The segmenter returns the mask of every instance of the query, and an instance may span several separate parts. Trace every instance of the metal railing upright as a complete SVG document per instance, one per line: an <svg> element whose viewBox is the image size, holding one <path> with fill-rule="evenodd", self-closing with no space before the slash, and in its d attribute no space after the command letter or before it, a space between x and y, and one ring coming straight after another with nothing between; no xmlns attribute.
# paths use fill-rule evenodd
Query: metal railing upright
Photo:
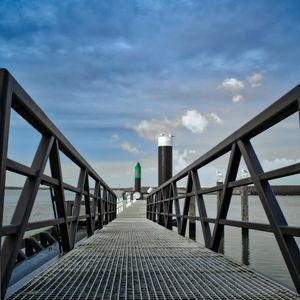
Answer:
<svg viewBox="0 0 300 300"><path fill-rule="evenodd" d="M124 195L124 196L117 199L117 215L125 210L135 202L137 201L129 194L130 195Z"/></svg>

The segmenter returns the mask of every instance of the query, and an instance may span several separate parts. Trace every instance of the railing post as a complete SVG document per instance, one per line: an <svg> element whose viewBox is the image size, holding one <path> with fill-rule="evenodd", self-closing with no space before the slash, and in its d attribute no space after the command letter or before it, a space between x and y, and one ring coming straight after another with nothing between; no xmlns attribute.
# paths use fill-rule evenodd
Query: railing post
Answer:
<svg viewBox="0 0 300 300"><path fill-rule="evenodd" d="M147 198L148 208L148 217L152 222L154 219L154 195L152 195Z"/></svg>
<svg viewBox="0 0 300 300"><path fill-rule="evenodd" d="M11 101L12 93L10 85L11 80L9 74L6 70L1 69L0 72L0 232L2 232L3 214L4 202L5 190L7 154L8 148L9 127L10 121ZM0 261L1 291L1 299L4 299L6 288L8 283L5 283L5 286L3 288L5 278L4 277L4 270L1 262ZM0 258L2 261L2 238L0 233Z"/></svg>
<svg viewBox="0 0 300 300"><path fill-rule="evenodd" d="M192 175L192 171L190 171L187 176L187 180L185 196L184 204L183 209L183 217L180 234L183 236L185 236L187 223L187 217L189 216L189 212L190 204L192 196L188 195L193 191L193 184Z"/></svg>
<svg viewBox="0 0 300 300"><path fill-rule="evenodd" d="M221 205L222 193L223 190L219 190L218 192L217 190L217 213L219 210ZM223 230L222 238L221 238L219 247L218 252L224 254L224 232ZM223 185L223 181L218 180L216 183L217 186Z"/></svg>
<svg viewBox="0 0 300 300"><path fill-rule="evenodd" d="M81 192L76 193L74 201L74 205L72 215L74 218L70 224L69 234L70 236L70 243L71 249L75 247L74 246L76 242L76 236L78 225L78 221L80 213L82 199L82 195L84 188L85 179L87 175L85 169L81 169L78 181L78 185L77 186L80 191Z"/></svg>
<svg viewBox="0 0 300 300"><path fill-rule="evenodd" d="M94 192L92 203L92 227L93 232L95 231L96 227L97 220L99 220L99 217L97 217L97 205L99 204L98 197L99 197L100 183L99 181L95 181Z"/></svg>
<svg viewBox="0 0 300 300"><path fill-rule="evenodd" d="M218 209L215 225L210 247L214 251L218 251L220 246L220 242L221 242L224 231L224 225L219 222L220 219L226 219L232 195L233 189L232 187L228 187L229 183L230 182L235 180L240 162L241 157L241 153L236 143L232 143L231 152L228 164L225 180L223 187L221 201L219 211Z"/></svg>
<svg viewBox="0 0 300 300"><path fill-rule="evenodd" d="M59 185L53 187L53 191L57 212L57 216L64 218L64 223L59 225L59 231L61 236L61 240L63 251L66 252L72 248L71 243L70 237L69 226L67 220L68 215L66 210L64 189L63 186L63 182L61 164L60 156L59 151L59 144L56 138L51 150L49 158L51 173L52 177L59 181ZM74 205L73 208L74 210Z"/></svg>
<svg viewBox="0 0 300 300"><path fill-rule="evenodd" d="M100 184L100 187L98 195L99 196L98 203L98 228L101 229L103 228L103 209L104 211L103 204L103 189Z"/></svg>
<svg viewBox="0 0 300 300"><path fill-rule="evenodd" d="M149 198L150 200L149 196L146 200L146 218L149 219L150 219L149 216L149 205L148 207L149 203Z"/></svg>
<svg viewBox="0 0 300 300"><path fill-rule="evenodd" d="M154 194L153 195L153 201L152 216L152 221L155 222L156 222L157 214L156 216L157 208L157 193L156 193Z"/></svg>
<svg viewBox="0 0 300 300"><path fill-rule="evenodd" d="M94 229L93 231L93 226L92 221L93 223L92 216L91 203L90 199L91 199L90 195L89 186L89 181L88 176L89 178L89 173L87 169L86 170L86 175L84 183L84 190L87 194L84 195L85 211L88 216L86 219L86 221L87 235L89 236L93 235Z"/></svg>
<svg viewBox="0 0 300 300"><path fill-rule="evenodd" d="M168 215L167 218L167 228L171 230L172 230L172 223L173 215L172 217L173 211L173 191L171 185L172 184L168 185L167 190L169 201L168 199L167 210Z"/></svg>
<svg viewBox="0 0 300 300"><path fill-rule="evenodd" d="M114 219L118 218L117 217L117 197L115 196L113 196L114 200Z"/></svg>
<svg viewBox="0 0 300 300"><path fill-rule="evenodd" d="M163 203L164 199L165 199L163 190L160 190L158 194L159 194L158 201L159 199L159 216L158 221L160 225L164 226L164 214L163 216L164 210L164 201Z"/></svg>
<svg viewBox="0 0 300 300"><path fill-rule="evenodd" d="M197 201L198 214L199 214L202 230L204 241L206 247L209 247L211 240L211 231L209 225L209 223L205 221L205 218L207 218L207 214L205 206L204 199L202 194L198 194L201 187L199 178L197 170L193 170L192 173L193 188L195 196L195 200Z"/></svg>

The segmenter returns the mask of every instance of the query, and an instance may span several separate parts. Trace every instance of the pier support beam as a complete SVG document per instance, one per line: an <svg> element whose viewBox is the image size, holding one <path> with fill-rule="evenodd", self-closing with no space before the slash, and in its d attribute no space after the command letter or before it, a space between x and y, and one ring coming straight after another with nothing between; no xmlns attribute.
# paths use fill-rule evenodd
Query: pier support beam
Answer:
<svg viewBox="0 0 300 300"><path fill-rule="evenodd" d="M240 187L241 205L241 220L247 222L249 222L249 215L248 196L248 186L242 186ZM249 249L249 229L247 228L242 228L242 263L246 265L249 265L249 254L250 256Z"/></svg>
<svg viewBox="0 0 300 300"><path fill-rule="evenodd" d="M248 187L246 186L242 186L241 188L240 186L241 204L241 220L247 222L249 221L249 215L248 198ZM244 228L241 230L246 231L244 230L248 231L249 230Z"/></svg>

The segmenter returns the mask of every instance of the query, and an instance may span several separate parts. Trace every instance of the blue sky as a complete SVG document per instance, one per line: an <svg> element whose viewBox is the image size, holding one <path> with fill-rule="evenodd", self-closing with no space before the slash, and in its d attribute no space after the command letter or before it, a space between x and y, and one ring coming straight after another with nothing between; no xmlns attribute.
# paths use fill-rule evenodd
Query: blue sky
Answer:
<svg viewBox="0 0 300 300"><path fill-rule="evenodd" d="M178 1L147 0L85 1L39 1L0 0L0 65L9 70L66 136L108 183L115 186L132 184L133 168L136 160L142 163L144 185L155 185L157 181L156 158L156 137L161 131L174 134L174 166L175 172L204 153L300 82L300 70L298 66L300 59L300 2L296 0L278 1ZM267 169L300 160L298 122L295 116L289 120L272 135L268 135L257 141L258 151ZM28 164L38 139L18 118L13 118L12 131L14 135L10 141L9 155ZM214 181L216 167L212 167L208 177ZM280 136L289 137L284 145L278 141Z"/></svg>

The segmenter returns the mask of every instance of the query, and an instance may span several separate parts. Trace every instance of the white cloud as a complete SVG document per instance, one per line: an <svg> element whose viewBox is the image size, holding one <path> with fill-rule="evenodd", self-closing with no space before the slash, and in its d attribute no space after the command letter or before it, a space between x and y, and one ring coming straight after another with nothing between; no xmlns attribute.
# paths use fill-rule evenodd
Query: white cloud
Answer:
<svg viewBox="0 0 300 300"><path fill-rule="evenodd" d="M180 125L180 124L177 119L171 120L164 118L166 119L159 120L155 119L147 120L143 120L139 123L137 125L129 126L131 128L138 133L141 137L155 141L159 135L159 134L164 133L173 133L174 129Z"/></svg>
<svg viewBox="0 0 300 300"><path fill-rule="evenodd" d="M194 150L190 150L184 149L183 152L179 152L178 150L173 150L173 157L174 173L176 174L190 164L195 158L196 151Z"/></svg>
<svg viewBox="0 0 300 300"><path fill-rule="evenodd" d="M232 100L235 104L236 103L244 101L244 96L238 92L245 88L245 85L243 81L237 79L232 77L233 78L225 78L223 82L222 83L222 87L226 90L230 91L232 94ZM261 85L262 75L263 74L256 72L258 73L253 73L248 79L251 86L253 88Z"/></svg>
<svg viewBox="0 0 300 300"><path fill-rule="evenodd" d="M244 88L244 84L243 81L238 80L235 78L227 78L223 80L222 86L227 90L229 90L233 92L236 91L240 90Z"/></svg>
<svg viewBox="0 0 300 300"><path fill-rule="evenodd" d="M252 74L249 78L249 81L251 85L251 87L256 87L261 85L262 75L261 73L256 73Z"/></svg>
<svg viewBox="0 0 300 300"><path fill-rule="evenodd" d="M244 101L244 99L243 95L239 94L235 94L237 95L233 95L232 100L235 104L236 103Z"/></svg>
<svg viewBox="0 0 300 300"><path fill-rule="evenodd" d="M130 153L136 154L140 153L140 150L137 148L133 146L126 142L125 142L121 144L121 148L126 151Z"/></svg>
<svg viewBox="0 0 300 300"><path fill-rule="evenodd" d="M244 82L235 78L231 77L233 78L227 78L223 81L222 85L224 89L230 91L232 94L232 101L235 103L243 101L244 99L243 95L242 95L238 92L245 88Z"/></svg>
<svg viewBox="0 0 300 300"><path fill-rule="evenodd" d="M165 118L160 120L156 119L147 120L143 120L137 124L128 126L130 128L131 128L143 138L151 140L155 142L160 133L174 134L177 129L184 128L194 133L201 133L205 130L209 123L210 120L218 124L222 124L223 122L221 118L215 113L202 113L196 110L187 110L181 117L177 117L172 119Z"/></svg>
<svg viewBox="0 0 300 300"><path fill-rule="evenodd" d="M208 124L208 121L206 117L202 114L196 110L188 110L185 115L183 115L181 119L182 121L182 125L189 130L194 133L201 133L204 131Z"/></svg>
<svg viewBox="0 0 300 300"><path fill-rule="evenodd" d="M222 124L223 122L223 121L217 114L212 112L213 113L208 113L207 116L212 118L214 120L219 124Z"/></svg>

